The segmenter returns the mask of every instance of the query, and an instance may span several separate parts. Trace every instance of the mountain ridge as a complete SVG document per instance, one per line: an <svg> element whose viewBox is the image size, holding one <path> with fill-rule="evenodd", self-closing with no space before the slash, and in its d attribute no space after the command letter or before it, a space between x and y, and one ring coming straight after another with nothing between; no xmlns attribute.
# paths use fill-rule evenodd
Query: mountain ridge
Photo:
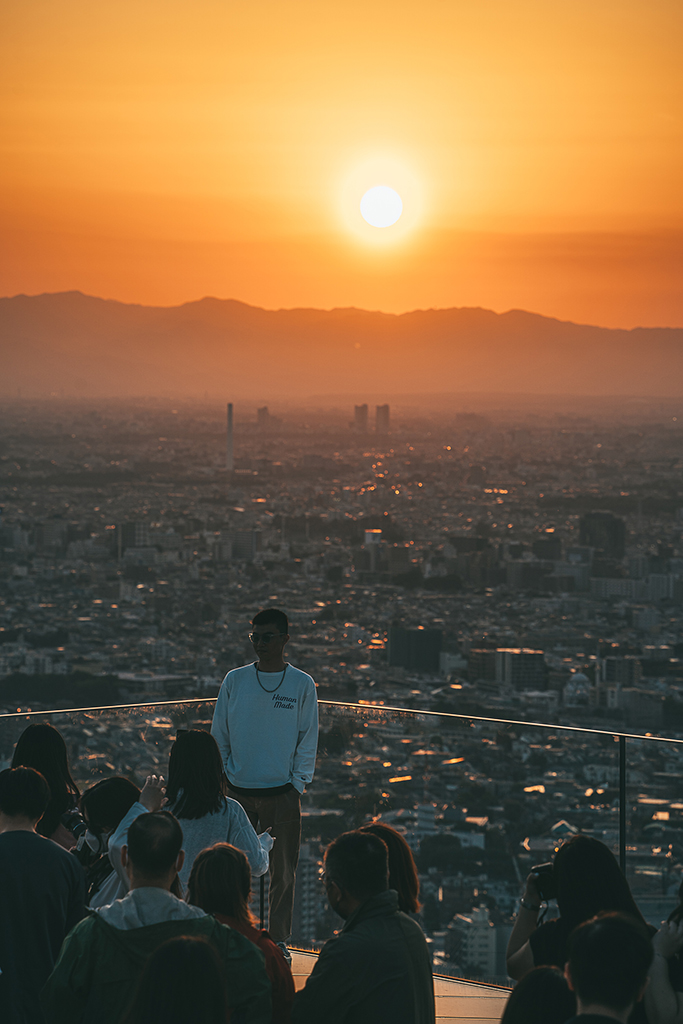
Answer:
<svg viewBox="0 0 683 1024"><path fill-rule="evenodd" d="M326 310L310 307L270 310L235 300L208 296L175 306L148 306L91 296L75 291L0 298L0 357L3 367L0 393L48 394L57 392L81 397L165 394L274 394L280 388L292 398L332 390L351 394L368 391L429 393L443 387L462 392L556 393L674 395L683 392L683 328L612 328L566 321L515 308L500 314L478 306L417 310L396 314L345 307Z"/></svg>

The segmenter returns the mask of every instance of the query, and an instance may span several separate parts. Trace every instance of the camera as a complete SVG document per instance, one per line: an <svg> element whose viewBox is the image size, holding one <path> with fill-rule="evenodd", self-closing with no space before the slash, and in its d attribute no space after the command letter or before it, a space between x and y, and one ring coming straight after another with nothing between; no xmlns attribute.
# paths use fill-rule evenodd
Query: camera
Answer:
<svg viewBox="0 0 683 1024"><path fill-rule="evenodd" d="M74 835L77 840L87 831L88 826L79 811L74 809L61 815L61 823Z"/></svg>
<svg viewBox="0 0 683 1024"><path fill-rule="evenodd" d="M557 894L557 885L553 863L547 862L532 867L531 872L537 876L536 882L536 886L542 899L546 901L556 898Z"/></svg>

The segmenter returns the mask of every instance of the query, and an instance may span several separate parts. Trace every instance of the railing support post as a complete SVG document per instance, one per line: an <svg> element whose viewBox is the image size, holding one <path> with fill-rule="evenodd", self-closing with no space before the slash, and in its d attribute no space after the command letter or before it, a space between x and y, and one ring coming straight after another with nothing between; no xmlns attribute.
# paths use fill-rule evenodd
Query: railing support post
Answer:
<svg viewBox="0 0 683 1024"><path fill-rule="evenodd" d="M265 927L265 875L261 875L259 880L260 884L259 900L260 908L260 927L262 931Z"/></svg>
<svg viewBox="0 0 683 1024"><path fill-rule="evenodd" d="M626 874L626 736L619 736L619 862L623 873Z"/></svg>

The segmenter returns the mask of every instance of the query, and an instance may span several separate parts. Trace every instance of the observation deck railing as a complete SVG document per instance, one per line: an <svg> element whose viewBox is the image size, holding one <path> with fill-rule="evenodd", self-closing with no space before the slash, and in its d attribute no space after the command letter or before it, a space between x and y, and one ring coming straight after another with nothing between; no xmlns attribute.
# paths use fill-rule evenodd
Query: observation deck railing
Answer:
<svg viewBox="0 0 683 1024"><path fill-rule="evenodd" d="M510 913L522 879L533 864L551 857L554 842L576 828L596 835L613 849L646 916L658 925L668 895L680 881L683 840L683 740L618 731L402 708L321 700L319 753L316 776L303 801L302 850L298 873L293 943L303 949L317 949L339 923L326 907L319 875L322 848L337 834L378 816L405 831L416 852L424 882L422 887L437 972L504 983L505 926L483 923L500 931L486 957L477 959L466 936L478 926L465 912L455 933L448 923L463 901L458 897L479 878L478 897ZM150 772L166 774L170 748L178 728L210 728L215 699L192 699L88 708L0 714L0 767L9 764L14 744L27 723L47 718L66 739L73 775L82 789L110 775L125 775L140 784ZM459 866L452 864L455 837L460 841ZM451 842L450 852L439 842Z"/></svg>

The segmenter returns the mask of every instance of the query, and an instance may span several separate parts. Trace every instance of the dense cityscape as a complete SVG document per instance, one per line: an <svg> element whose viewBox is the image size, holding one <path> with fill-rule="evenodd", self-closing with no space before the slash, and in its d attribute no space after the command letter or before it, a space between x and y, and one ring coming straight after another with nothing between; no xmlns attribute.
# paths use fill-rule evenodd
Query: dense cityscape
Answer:
<svg viewBox="0 0 683 1024"><path fill-rule="evenodd" d="M171 401L67 404L57 397L42 403L15 400L0 409L0 577L0 711L10 713L201 698L202 704L53 715L67 740L80 784L115 771L140 782L151 768L163 769L173 731L182 722L210 722L212 700L227 669L253 659L247 639L250 618L261 607L283 607L292 622L289 659L316 679L319 700L363 706L322 705L318 773L304 800L304 844L299 870L294 940L319 946L335 927L318 882L321 848L340 831L376 816L402 830L415 852L421 875L422 917L438 971L505 980L504 953L514 902L529 866L549 858L558 840L579 829L617 846L618 749L610 730L644 735L628 741L628 875L643 911L656 925L672 905L683 874L683 744L657 742L644 734L683 738L683 414L674 405L598 403L599 408L497 408L493 400L479 412L403 409L395 403L317 410L235 408L234 433L226 440L226 407ZM0 766L7 766L23 719L4 719L0 734Z"/></svg>

